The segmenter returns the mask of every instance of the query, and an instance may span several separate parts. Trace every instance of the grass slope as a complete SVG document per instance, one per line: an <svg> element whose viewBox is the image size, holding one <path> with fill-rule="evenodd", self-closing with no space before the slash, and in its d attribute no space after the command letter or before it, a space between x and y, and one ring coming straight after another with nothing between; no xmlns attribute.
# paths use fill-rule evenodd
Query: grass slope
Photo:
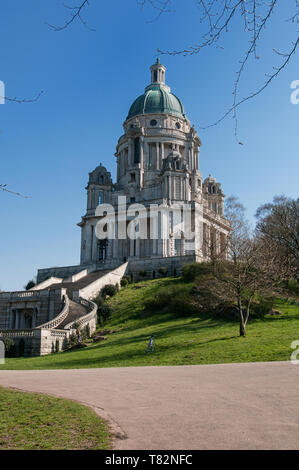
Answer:
<svg viewBox="0 0 299 470"><path fill-rule="evenodd" d="M277 317L269 316L262 320L254 320L248 324L246 338L239 338L239 326L237 322L224 321L218 318L193 316L179 316L172 313L161 313L149 314L144 311L144 300L153 296L162 287L181 284L181 279L168 278L137 283L121 290L110 302L113 309L113 316L105 326L118 331L110 335L107 340L76 351L58 353L43 357L7 359L6 364L0 367L7 369L44 369L141 366L152 365L175 365L288 360L292 351L290 345L293 340L299 339L299 307L278 301L276 307L285 314ZM155 334L156 350L154 354L144 354L150 334Z"/></svg>
<svg viewBox="0 0 299 470"><path fill-rule="evenodd" d="M105 450L110 448L110 437L107 424L102 420L90 409L80 404L67 400L34 393L28 393L0 388L0 450L59 450L64 449L71 450L100 449Z"/></svg>

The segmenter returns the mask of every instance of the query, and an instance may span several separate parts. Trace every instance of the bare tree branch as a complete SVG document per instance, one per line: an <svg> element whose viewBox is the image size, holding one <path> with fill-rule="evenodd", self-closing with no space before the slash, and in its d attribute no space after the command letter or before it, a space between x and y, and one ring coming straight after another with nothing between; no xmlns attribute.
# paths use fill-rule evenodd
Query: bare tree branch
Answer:
<svg viewBox="0 0 299 470"><path fill-rule="evenodd" d="M206 30L202 36L201 41L197 44L188 48L180 50L166 51L158 49L158 54L177 55L181 55L185 56L198 54L203 48L212 46L221 47L220 42L224 35L233 25L233 20L238 17L242 19L244 32L249 35L249 47L240 63L233 89L233 101L231 107L217 120L211 124L199 128L204 129L215 126L225 119L228 115L232 114L235 124L234 134L238 143L242 144L238 137L238 129L237 108L246 101L255 97L263 91L278 75L286 66L297 49L298 43L298 31L296 31L296 40L292 43L289 53L283 53L279 52L273 48L273 51L284 59L281 65L277 67L273 67L273 72L266 75L267 78L264 84L244 98L239 99L239 87L242 76L246 68L249 59L252 55L255 59L261 59L257 53L257 46L268 23L276 7L283 4L283 0L195 0L199 10L199 19L200 23L207 26ZM293 3L295 11L286 21L298 24L299 10L299 2L297 0Z"/></svg>
<svg viewBox="0 0 299 470"><path fill-rule="evenodd" d="M53 25L49 23L45 23L49 26L56 31L61 31L67 29L75 20L79 20L83 25L85 27L89 30L91 31L95 31L95 29L89 27L87 23L82 17L81 13L85 7L90 5L90 4L89 0L83 0L79 6L75 6L73 7L68 5L64 5L65 7L66 8L72 11L70 18L67 20L65 22L62 26Z"/></svg>
<svg viewBox="0 0 299 470"><path fill-rule="evenodd" d="M36 97L35 97L31 99L21 99L14 97L6 97L8 96L1 97L0 95L0 98L7 100L5 101L20 103L18 104L27 103L32 103L37 101L44 92L45 91L41 90Z"/></svg>
<svg viewBox="0 0 299 470"><path fill-rule="evenodd" d="M172 0L136 0L137 4L143 8L148 4L155 10L157 11L157 15L151 20L147 22L150 23L155 21L159 19L162 14L167 13L172 13L176 10L172 10L167 7L172 3Z"/></svg>
<svg viewBox="0 0 299 470"><path fill-rule="evenodd" d="M7 185L5 184L0 184L0 190L19 196L23 198L27 198L25 199L31 198L31 196L27 196L22 194L18 192L10 191L12 190L7 189Z"/></svg>

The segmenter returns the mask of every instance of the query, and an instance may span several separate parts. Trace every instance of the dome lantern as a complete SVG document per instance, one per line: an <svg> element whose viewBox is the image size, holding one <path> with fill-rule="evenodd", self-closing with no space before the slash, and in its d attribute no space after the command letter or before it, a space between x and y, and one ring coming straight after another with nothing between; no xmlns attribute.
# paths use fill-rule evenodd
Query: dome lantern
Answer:
<svg viewBox="0 0 299 470"><path fill-rule="evenodd" d="M165 75L166 67L161 64L159 58L157 58L157 60L155 64L154 64L150 67L151 73L151 83L154 84L165 85Z"/></svg>

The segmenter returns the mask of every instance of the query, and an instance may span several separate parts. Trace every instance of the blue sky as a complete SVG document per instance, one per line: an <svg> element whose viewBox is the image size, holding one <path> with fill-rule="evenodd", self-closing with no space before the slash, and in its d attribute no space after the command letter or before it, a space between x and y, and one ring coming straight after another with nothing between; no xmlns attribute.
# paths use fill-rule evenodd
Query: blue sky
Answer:
<svg viewBox="0 0 299 470"><path fill-rule="evenodd" d="M25 104L9 103L0 106L0 131L1 183L6 183L10 189L30 195L31 199L23 199L4 192L0 193L1 232L0 237L0 289L5 290L21 289L40 267L78 264L80 248L80 229L76 225L85 211L86 201L85 188L89 174L101 161L115 175L115 147L130 105L150 81L149 67L155 60L157 48L169 50L184 48L198 41L202 27L198 20L198 13L193 0L173 2L177 12L163 15L157 21L150 21L156 14L149 8L142 10L134 0L118 0L107 2L92 1L84 17L96 31L90 32L79 23L64 31L54 32L45 23L62 24L68 13L60 0L2 0L0 20L1 61L0 80L5 81L7 97L33 98L41 89L45 92L37 102ZM204 130L198 128L216 120L230 105L234 77L248 41L237 21L222 42L223 49L205 49L201 54L190 57L161 55L161 60L167 68L166 79L172 90L183 102L187 116L197 129L202 141L200 165L204 178L210 173L222 182L224 193L237 195L248 210L248 216L253 223L256 208L279 193L298 198L299 157L299 137L298 128L299 106L290 103L291 81L299 79L298 53L288 67L261 96L241 107L239 113L239 133L244 146L238 145L234 138L234 123L230 117L216 127ZM260 60L251 62L242 82L241 97L263 83L265 73L280 62L271 49L288 50L296 29L280 19L288 16L287 2L280 2L281 8L273 18L259 49Z"/></svg>

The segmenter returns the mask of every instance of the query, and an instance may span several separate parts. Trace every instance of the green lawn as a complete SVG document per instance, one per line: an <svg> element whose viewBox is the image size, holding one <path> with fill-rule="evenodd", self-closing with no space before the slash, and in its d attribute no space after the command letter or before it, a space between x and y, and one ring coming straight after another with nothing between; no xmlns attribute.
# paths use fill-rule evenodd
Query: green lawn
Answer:
<svg viewBox="0 0 299 470"><path fill-rule="evenodd" d="M299 307L280 301L275 307L285 314L278 316L267 316L264 320L249 321L246 338L239 338L238 322L225 321L218 318L193 316L185 317L170 313L145 313L143 306L144 299L151 297L160 287L179 284L181 280L168 278L137 283L121 290L110 302L113 308L113 316L104 327L118 330L113 334L109 335L107 340L91 345L87 348L70 352L56 353L45 357L7 359L5 364L0 369L43 369L144 366L149 365L174 365L240 362L289 360L292 350L289 346L293 340L299 339ZM144 354L150 334L155 334L156 350L154 354Z"/></svg>
<svg viewBox="0 0 299 470"><path fill-rule="evenodd" d="M34 393L28 393L5 389L0 387L0 450L59 450L64 449L71 450L100 449L105 450L111 448L110 437L107 424L102 420L90 409L80 404L67 400Z"/></svg>

